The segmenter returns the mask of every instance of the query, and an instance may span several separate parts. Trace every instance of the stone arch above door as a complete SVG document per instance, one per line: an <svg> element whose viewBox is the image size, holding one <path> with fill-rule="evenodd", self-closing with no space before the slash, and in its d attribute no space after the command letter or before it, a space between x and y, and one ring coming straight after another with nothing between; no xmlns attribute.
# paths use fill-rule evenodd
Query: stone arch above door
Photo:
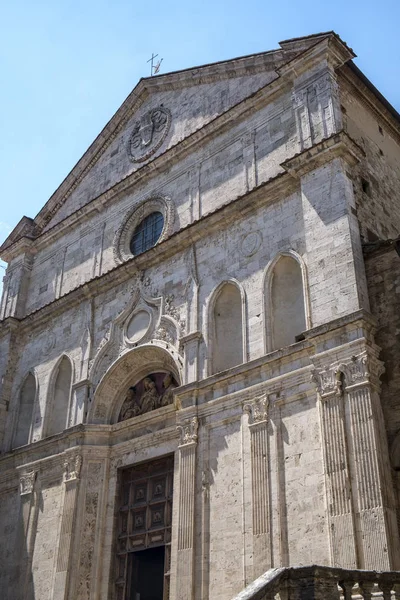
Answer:
<svg viewBox="0 0 400 600"><path fill-rule="evenodd" d="M178 386L182 382L180 361L167 350L158 346L150 344L126 352L108 368L95 390L88 412L87 423L111 423L116 422L122 405L124 394L128 388L152 373L171 373Z"/></svg>

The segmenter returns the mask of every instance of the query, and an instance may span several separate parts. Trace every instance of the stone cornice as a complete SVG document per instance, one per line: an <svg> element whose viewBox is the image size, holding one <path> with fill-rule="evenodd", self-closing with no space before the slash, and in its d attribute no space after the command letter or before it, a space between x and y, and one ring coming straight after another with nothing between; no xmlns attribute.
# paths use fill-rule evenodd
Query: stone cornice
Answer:
<svg viewBox="0 0 400 600"><path fill-rule="evenodd" d="M256 109L271 101L282 92L291 83L288 79L278 77L274 80L215 118L144 165L95 198L91 200L48 230L40 234L35 241L35 250L50 244L62 236L74 226L96 213L101 211L103 207L112 202L122 195L130 192L139 182L144 183L156 173L159 177L164 170L169 171L173 165L184 158L200 143L209 141L227 131L233 122L237 124ZM5 245L7 240L0 249L2 258L7 262L15 254L16 242L11 245Z"/></svg>
<svg viewBox="0 0 400 600"><path fill-rule="evenodd" d="M325 59L331 68L334 70L340 67L345 63L355 57L354 52L334 34L335 35L329 35L321 39L314 45L304 51L277 69L280 76L290 75L291 79L297 78L308 70L314 64L318 61Z"/></svg>
<svg viewBox="0 0 400 600"><path fill-rule="evenodd" d="M137 182L150 176L155 172L159 173L166 168L171 169L171 163L180 160L192 150L194 145L221 134L231 126L232 120L236 124L250 113L269 102L291 85L300 68L310 68L323 54L327 57L332 55L333 49L337 54L341 48L343 62L347 51L347 61L353 56L344 44L337 37L331 35L321 40L300 55L302 60L297 64L296 59L289 60L287 70L283 66L277 68L277 78L232 107L145 165L99 196L95 198L40 236L40 244L47 244L54 240L92 211L98 211L104 205L122 193L126 193ZM124 107L136 90L135 101L142 93L140 86L155 85L147 80L142 80L108 124L60 187L50 199L34 221L41 230L47 222L43 215L56 212L87 171L96 161L104 150L104 143L113 141L134 110ZM82 168L71 189L63 194L64 187L87 156L89 161L86 167ZM4 244L0 249L3 259L7 261L14 255L14 245ZM113 131L111 125L115 120L122 119ZM100 143L100 149L95 154L94 147ZM337 65L334 59L332 65Z"/></svg>
<svg viewBox="0 0 400 600"><path fill-rule="evenodd" d="M338 71L339 87L346 89L352 94L358 98L367 109L372 111L376 118L384 122L396 142L400 144L400 121L397 116L397 112L375 88L372 84L367 85L366 81L368 81L363 75L354 64L350 63L341 67ZM358 71L363 76L359 77Z"/></svg>
<svg viewBox="0 0 400 600"><path fill-rule="evenodd" d="M322 357L337 352L339 348L352 347L357 347L368 342L368 346L375 352L377 347L363 336L367 333L373 333L375 326L375 318L364 309L338 318L328 323L304 332L305 340L291 345L285 348L274 351L246 363L239 365L228 370L188 384L181 386L175 391L175 395L183 407L188 406L185 400L199 395L200 391L203 395L210 389L222 388L229 383L230 386L237 381L239 387L246 388L245 382L241 387L240 382L242 378L249 376L249 371L260 371L260 383L253 385L252 389L257 387L261 390L272 383L284 379L286 380L295 375L298 370L286 373L270 379L265 380L265 367L271 368L279 361L290 362L295 354L297 362L300 356L306 357L317 356ZM349 330L350 327L358 331L360 335L352 342L339 344L335 343L333 347L325 352L321 352L317 348L318 339L325 341L335 335L337 331L345 329ZM222 396L231 395L222 393ZM240 393L244 394L242 389Z"/></svg>
<svg viewBox="0 0 400 600"><path fill-rule="evenodd" d="M320 167L337 157L341 157L349 164L353 166L359 162L365 155L361 147L353 140L343 130L327 138L310 148L305 150L291 158L283 162L281 166L286 170L294 177L300 178L307 173Z"/></svg>
<svg viewBox="0 0 400 600"><path fill-rule="evenodd" d="M298 189L298 183L288 173L283 173L262 184L249 193L244 194L206 215L201 219L176 232L169 238L142 254L132 259L93 279L24 317L19 320L23 325L31 328L40 326L58 313L76 306L84 300L98 295L130 279L140 271L164 261L178 252L182 252L186 250L196 241L200 240L205 236L235 220L237 216L237 211L240 210L241 215L252 212L262 205L272 203L284 195L288 195ZM10 318L7 318L0 323L0 336L2 328L6 326ZM179 248L176 241L179 236ZM12 321L18 321L14 317Z"/></svg>
<svg viewBox="0 0 400 600"><path fill-rule="evenodd" d="M274 70L291 56L283 50L274 50L272 51L248 56L167 74L154 77L141 79L137 85L68 175L35 218L35 225L39 230L43 229L58 209L79 184L90 169L120 132L132 116L149 96L152 93L178 89L187 86L198 85L241 76L263 72L267 69ZM9 249L10 243L0 250L2 251ZM142 171L143 167L137 170Z"/></svg>

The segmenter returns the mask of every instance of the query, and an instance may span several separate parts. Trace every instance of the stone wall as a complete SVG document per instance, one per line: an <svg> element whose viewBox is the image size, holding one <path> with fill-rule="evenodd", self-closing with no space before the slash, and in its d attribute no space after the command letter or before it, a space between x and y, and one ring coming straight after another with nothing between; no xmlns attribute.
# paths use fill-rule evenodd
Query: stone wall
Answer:
<svg viewBox="0 0 400 600"><path fill-rule="evenodd" d="M217 597L228 600L270 567L319 562L328 565L384 569L397 568L400 554L394 515L396 510L379 398L381 366L374 338L352 180L363 152L341 129L338 89L333 67L339 56L326 44L322 59L317 48L277 73L268 70L214 85L200 83L195 89L167 89L142 98L141 119L162 102L176 107L165 142L143 168L137 170L123 153L137 115L130 116L102 155L51 218L39 238L22 246L11 259L3 301L0 343L9 358L0 360L2 382L1 463L9 495L19 486L12 527L0 517L0 537L19 535L21 563L15 577L16 597L34 589L40 597L87 600L113 598L116 591L116 516L118 512L120 469L168 455L174 455L174 486L170 572L171 598L182 600ZM121 421L120 416L128 389L152 374L170 373L175 382L173 402ZM166 224L161 241L145 253L132 258L124 249L133 232L135 210L146 211L146 202L163 210ZM14 433L19 419L21 385L29 372L38 384L28 445L16 448ZM284 343L275 330L285 320L284 307L289 315L303 311ZM65 430L56 431L51 413L57 399L68 419ZM66 378L71 388L56 394L59 364L70 365ZM224 284L235 290L235 311L227 311L223 301ZM229 361L216 360L222 350L218 311L222 311L223 346L233 346ZM280 265L288 261L296 267L295 289ZM378 280L369 274L373 291Z"/></svg>

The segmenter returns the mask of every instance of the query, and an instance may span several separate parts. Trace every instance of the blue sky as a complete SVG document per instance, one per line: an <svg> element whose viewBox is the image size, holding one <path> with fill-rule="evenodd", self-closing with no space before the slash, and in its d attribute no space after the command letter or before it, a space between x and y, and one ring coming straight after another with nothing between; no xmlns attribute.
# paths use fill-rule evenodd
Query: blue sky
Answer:
<svg viewBox="0 0 400 600"><path fill-rule="evenodd" d="M3 92L0 96L0 176L1 180L0 243L24 215L34 217L141 77L149 75L149 66L146 62L153 51L163 57L162 72L174 70L276 48L280 40L333 29L359 54L355 62L400 112L400 80L399 76L400 40L398 29L400 18L400 0L333 0L288 0L284 2L251 0L239 2L235 1L204 0L195 4L181 1L149 2L111 0L15 0L2 3L0 23L0 64Z"/></svg>

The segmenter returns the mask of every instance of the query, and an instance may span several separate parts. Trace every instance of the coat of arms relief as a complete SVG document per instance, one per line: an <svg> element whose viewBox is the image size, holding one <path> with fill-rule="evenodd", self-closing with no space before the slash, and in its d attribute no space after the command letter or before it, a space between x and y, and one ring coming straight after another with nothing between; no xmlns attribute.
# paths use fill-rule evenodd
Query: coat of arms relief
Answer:
<svg viewBox="0 0 400 600"><path fill-rule="evenodd" d="M128 141L127 148L128 154L131 161L138 163L146 161L161 146L167 135L170 127L171 119L171 112L161 105L158 107L150 110L143 114L143 116L135 122L130 136Z"/></svg>

